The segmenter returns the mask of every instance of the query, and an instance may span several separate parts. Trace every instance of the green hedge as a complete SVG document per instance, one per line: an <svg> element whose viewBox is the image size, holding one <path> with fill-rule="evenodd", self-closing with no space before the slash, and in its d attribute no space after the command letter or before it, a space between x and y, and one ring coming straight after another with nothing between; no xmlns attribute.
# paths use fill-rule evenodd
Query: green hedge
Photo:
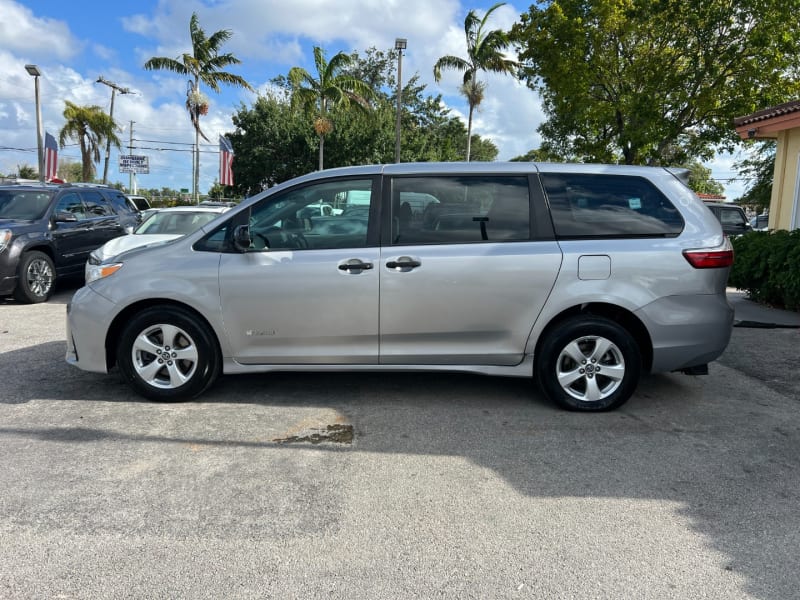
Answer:
<svg viewBox="0 0 800 600"><path fill-rule="evenodd" d="M752 232L732 239L735 257L729 280L729 285L746 291L753 300L763 303L793 310L800 310L800 229L790 232L781 230L773 232Z"/></svg>

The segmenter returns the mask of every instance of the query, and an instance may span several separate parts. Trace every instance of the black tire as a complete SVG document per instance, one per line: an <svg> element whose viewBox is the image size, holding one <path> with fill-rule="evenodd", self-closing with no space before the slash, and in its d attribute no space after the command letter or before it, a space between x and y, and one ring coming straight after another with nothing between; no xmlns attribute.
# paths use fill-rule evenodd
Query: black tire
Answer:
<svg viewBox="0 0 800 600"><path fill-rule="evenodd" d="M641 352L635 340L626 329L607 318L590 315L573 317L557 325L548 332L540 347L535 367L536 377L542 390L549 399L569 410L590 412L612 410L624 404L635 392L641 373Z"/></svg>
<svg viewBox="0 0 800 600"><path fill-rule="evenodd" d="M124 379L141 395L151 400L163 402L172 402L186 400L196 397L212 385L221 371L221 360L216 338L204 322L188 311L174 306L150 307L135 315L127 324L121 334L117 349L117 362Z"/></svg>
<svg viewBox="0 0 800 600"><path fill-rule="evenodd" d="M48 255L40 251L28 251L21 256L18 266L18 276L14 296L17 301L27 303L39 303L47 301L54 291L56 277L54 263Z"/></svg>

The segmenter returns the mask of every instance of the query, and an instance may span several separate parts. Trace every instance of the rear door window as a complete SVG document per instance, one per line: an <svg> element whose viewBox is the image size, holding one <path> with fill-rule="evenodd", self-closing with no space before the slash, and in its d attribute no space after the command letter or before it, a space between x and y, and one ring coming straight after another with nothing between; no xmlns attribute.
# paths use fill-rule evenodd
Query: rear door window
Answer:
<svg viewBox="0 0 800 600"><path fill-rule="evenodd" d="M80 193L83 198L86 213L90 217L96 217L109 216L114 214L109 204L103 196L98 191L84 191Z"/></svg>
<svg viewBox="0 0 800 600"><path fill-rule="evenodd" d="M393 178L391 186L391 244L398 245L464 243L514 241L525 241L530 239L530 203L528 181L526 176L420 176Z"/></svg>
<svg viewBox="0 0 800 600"><path fill-rule="evenodd" d="M133 214L136 212L123 194L119 192L110 192L109 195L113 207L117 214L128 215Z"/></svg>
<svg viewBox="0 0 800 600"><path fill-rule="evenodd" d="M610 237L675 237L682 231L684 223L679 211L652 183L642 177L630 176L551 173L542 173L541 178L549 203L557 237L564 239Z"/></svg>
<svg viewBox="0 0 800 600"><path fill-rule="evenodd" d="M721 208L719 214L719 220L723 225L744 226L747 222L744 214L742 210L737 208Z"/></svg>

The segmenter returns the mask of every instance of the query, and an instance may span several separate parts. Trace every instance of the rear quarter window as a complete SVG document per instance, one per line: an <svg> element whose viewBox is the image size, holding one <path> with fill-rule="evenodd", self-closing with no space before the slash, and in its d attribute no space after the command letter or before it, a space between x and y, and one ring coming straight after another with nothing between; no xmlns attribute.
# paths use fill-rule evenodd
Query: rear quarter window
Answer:
<svg viewBox="0 0 800 600"><path fill-rule="evenodd" d="M132 214L136 211L129 205L127 199L123 194L117 192L113 192L109 194L113 208L119 214Z"/></svg>
<svg viewBox="0 0 800 600"><path fill-rule="evenodd" d="M683 230L684 222L679 212L666 196L645 178L632 176L545 173L540 177L548 199L557 238L566 239L608 237L675 237Z"/></svg>

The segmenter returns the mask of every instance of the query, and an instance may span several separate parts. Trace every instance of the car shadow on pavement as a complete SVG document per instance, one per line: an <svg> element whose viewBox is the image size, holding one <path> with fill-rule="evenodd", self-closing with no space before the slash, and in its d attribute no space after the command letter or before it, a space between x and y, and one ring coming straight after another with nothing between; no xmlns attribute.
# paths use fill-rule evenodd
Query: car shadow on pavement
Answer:
<svg viewBox="0 0 800 600"><path fill-rule="evenodd" d="M326 452L460 457L496 473L517 492L538 501L567 498L667 502L676 519L685 521L727 559L722 566L703 565L703 569L742 576L750 594L760 598L787 598L796 592L785 575L796 568L797 492L800 487L800 437L796 404L776 395L756 400L729 368L712 365L712 375L702 379L670 374L645 377L630 403L611 413L581 414L560 410L544 399L529 380L457 374L411 373L282 373L223 377L200 400L177 404L154 404L137 397L117 375L82 373L63 362L64 343L52 342L5 353L0 379L0 404L65 402L61 422L34 426L4 423L0 437L23 437L58 444L169 444L198 451L236 448L243 452ZM581 515L589 529L632 517L616 513L621 503L613 503L598 515ZM324 439L333 426L351 426L350 440ZM473 482L474 502L481 502L480 482ZM370 473L354 474L368 490ZM115 403L111 408L91 409L93 403ZM408 484L408 473L396 473ZM759 517L766 508L770 519Z"/></svg>

